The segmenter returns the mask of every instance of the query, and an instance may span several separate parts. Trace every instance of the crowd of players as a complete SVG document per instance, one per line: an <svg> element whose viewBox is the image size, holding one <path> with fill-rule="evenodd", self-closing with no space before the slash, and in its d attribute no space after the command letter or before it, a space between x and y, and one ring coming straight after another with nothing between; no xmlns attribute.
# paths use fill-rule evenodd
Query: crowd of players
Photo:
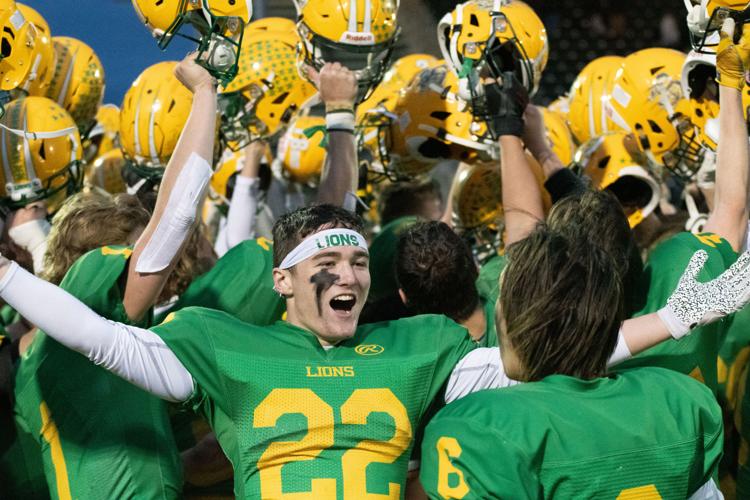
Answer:
<svg viewBox="0 0 750 500"><path fill-rule="evenodd" d="M118 106L102 105L104 70L94 51L79 39L52 35L41 13L14 0L0 0L0 204L3 230L0 239L0 498L340 498L750 498L750 364L750 255L748 245L750 13L747 0L685 0L693 47L689 54L656 47L588 62L567 93L545 108L531 104L550 51L543 22L522 0L468 0L440 19L436 40L444 59L416 53L392 61L399 16L397 0L296 0L297 19L253 18L250 0L132 0L136 13L163 48L176 36L188 36L198 47L182 61L163 62L144 69ZM431 173L446 164L457 165L446 200Z"/></svg>

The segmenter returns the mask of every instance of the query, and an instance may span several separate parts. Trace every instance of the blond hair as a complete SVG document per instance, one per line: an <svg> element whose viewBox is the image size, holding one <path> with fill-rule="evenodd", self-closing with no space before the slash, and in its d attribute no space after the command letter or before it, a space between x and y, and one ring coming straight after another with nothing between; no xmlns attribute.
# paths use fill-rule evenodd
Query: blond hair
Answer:
<svg viewBox="0 0 750 500"><path fill-rule="evenodd" d="M89 251L107 245L129 245L147 225L150 216L135 196L126 194L111 195L101 190L91 190L84 192L80 192L68 198L52 219L52 228L48 238L48 245L44 260L44 278L54 284L59 284L69 269L78 258Z"/></svg>

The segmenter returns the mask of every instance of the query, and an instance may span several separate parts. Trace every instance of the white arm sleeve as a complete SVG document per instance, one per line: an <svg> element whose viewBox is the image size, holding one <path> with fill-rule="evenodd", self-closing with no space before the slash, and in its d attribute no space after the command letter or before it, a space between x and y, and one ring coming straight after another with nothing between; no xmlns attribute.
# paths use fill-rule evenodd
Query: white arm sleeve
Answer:
<svg viewBox="0 0 750 500"><path fill-rule="evenodd" d="M461 398L471 393L486 389L492 389L512 386L521 383L508 377L504 370L498 346L490 348L478 348L472 351L462 358L454 368L449 378L446 389L445 402L448 403ZM630 358L631 354L620 331L618 335L618 342L613 353L608 362L608 367Z"/></svg>
<svg viewBox="0 0 750 500"><path fill-rule="evenodd" d="M688 500L722 500L724 499L723 495L712 478L692 495L690 496Z"/></svg>
<svg viewBox="0 0 750 500"><path fill-rule="evenodd" d="M258 203L257 203L259 188L259 179L237 175L235 185L227 218L227 222L224 235L225 234L227 250L246 240L253 238L255 231L255 217Z"/></svg>
<svg viewBox="0 0 750 500"><path fill-rule="evenodd" d="M13 261L0 284L0 297L23 316L61 344L86 356L93 362L145 390L165 400L179 402L187 400L193 392L193 380L191 375L159 336L148 330L110 321L98 315L69 293L28 273Z"/></svg>

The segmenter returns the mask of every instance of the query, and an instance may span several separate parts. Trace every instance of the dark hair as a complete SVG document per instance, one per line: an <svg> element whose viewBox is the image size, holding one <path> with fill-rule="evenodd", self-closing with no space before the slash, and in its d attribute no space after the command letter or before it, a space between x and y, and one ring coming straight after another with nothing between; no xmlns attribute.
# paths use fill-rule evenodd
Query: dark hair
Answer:
<svg viewBox="0 0 750 500"><path fill-rule="evenodd" d="M550 229L574 237L581 237L607 252L614 260L617 272L622 282L628 313L638 309L638 285L643 268L643 263L634 236L627 219L619 202L613 194L605 190L601 191L588 189L580 193L564 198L554 205L547 217L546 222Z"/></svg>
<svg viewBox="0 0 750 500"><path fill-rule="evenodd" d="M327 204L321 204L308 207L303 207L283 215L276 221L273 227L273 257L274 267L278 267L285 257L301 242L310 235L324 229L335 228L344 228L353 230L362 233L364 225L363 220L357 215L340 207Z"/></svg>
<svg viewBox="0 0 750 500"><path fill-rule="evenodd" d="M430 179L422 182L396 182L386 186L379 196L378 202L380 221L383 225L399 217L411 215L422 216L426 216L425 203L433 199L442 200L439 186L436 181Z"/></svg>
<svg viewBox="0 0 750 500"><path fill-rule="evenodd" d="M622 286L616 263L609 253L590 241L585 230L562 232L541 223L528 237L508 247L506 252L508 263L502 276L500 302L506 325L501 334L514 350L522 364L525 382L539 380L549 375L560 374L587 379L598 377L606 373L607 362L615 347L620 326L624 318Z"/></svg>
<svg viewBox="0 0 750 500"><path fill-rule="evenodd" d="M467 319L478 306L479 298L475 283L478 273L470 248L448 225L442 222L434 221L418 223L410 227L400 236L395 260L397 281L406 296L406 306L409 311L416 314L443 314L458 322Z"/></svg>

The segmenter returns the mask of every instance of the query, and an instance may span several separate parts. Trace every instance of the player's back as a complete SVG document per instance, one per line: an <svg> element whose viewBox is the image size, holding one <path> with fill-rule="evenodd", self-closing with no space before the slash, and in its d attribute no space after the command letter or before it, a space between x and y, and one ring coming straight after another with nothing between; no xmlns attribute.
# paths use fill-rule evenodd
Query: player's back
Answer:
<svg viewBox="0 0 750 500"><path fill-rule="evenodd" d="M188 404L201 407L235 469L235 494L240 498L279 498L282 494L293 493L316 499L363 498L370 494L401 496L413 440L428 409L459 359L475 346L465 330L443 316L423 316L359 327L354 337L326 350L311 332L281 321L266 328L243 323L221 312L190 307L178 312L153 331L160 335L192 375L197 389Z"/></svg>
<svg viewBox="0 0 750 500"><path fill-rule="evenodd" d="M687 498L710 481L721 456L723 438L721 412L711 393L705 386L686 376L660 368L639 368L623 371L612 376L587 381L560 375L550 376L539 382L475 393L447 406L427 426L422 449L421 480L428 494L435 498L626 498Z"/></svg>

